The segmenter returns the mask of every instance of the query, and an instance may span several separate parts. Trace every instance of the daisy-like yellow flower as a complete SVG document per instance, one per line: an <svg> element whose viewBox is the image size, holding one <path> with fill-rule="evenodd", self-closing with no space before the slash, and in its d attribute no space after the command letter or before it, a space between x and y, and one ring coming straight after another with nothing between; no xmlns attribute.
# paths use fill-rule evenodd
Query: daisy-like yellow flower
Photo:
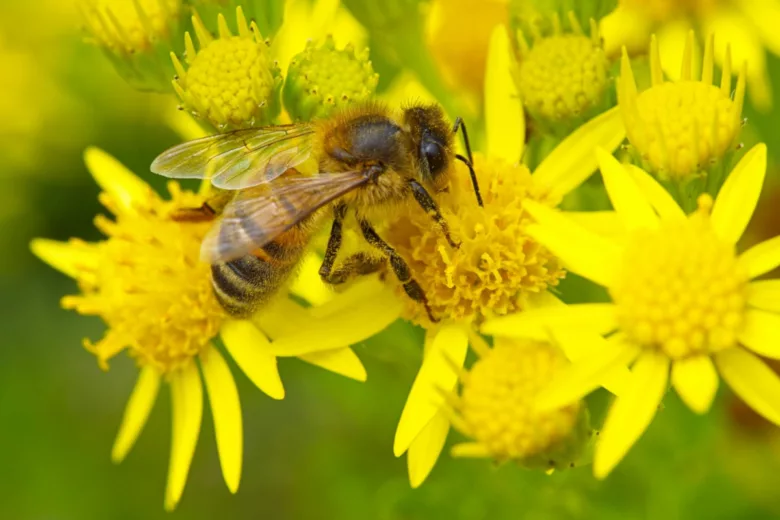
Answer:
<svg viewBox="0 0 780 520"><path fill-rule="evenodd" d="M574 330L586 323L610 335L608 339L586 343L589 353L561 374L541 399L541 409L554 408L577 399L595 387L594 379L613 367L633 362L632 378L609 411L595 455L594 472L599 479L605 477L630 449L651 421L670 381L686 405L700 414L709 410L718 386L718 373L747 404L768 420L780 425L780 378L758 357L780 358L780 281L754 279L780 265L780 237L767 240L738 255L736 246L756 206L766 171L766 145L758 144L747 153L730 174L715 201L706 193L699 198L699 208L688 216L656 181L640 168L622 165L604 150L597 151L603 179L613 205L628 232L619 242L584 229L565 214L531 201L526 208L538 221L527 232L560 257L567 268L607 288L613 302L580 304L493 320L483 326L483 333L522 337L524 327L544 325L552 330Z"/></svg>
<svg viewBox="0 0 780 520"><path fill-rule="evenodd" d="M713 85L713 59L714 37L708 38L704 54L701 80L695 79L693 58L694 34L690 31L684 52L680 79L674 82L664 81L657 39L653 36L651 42L650 63L652 86L643 92L638 92L627 53L624 48L618 85L619 104L629 140L644 168L655 173L662 180L671 180L680 185L699 179L715 193L724 179L716 170L716 166L724 167L730 152L736 150L742 124L741 115L745 92L745 78L746 64L742 65L735 90L732 98L731 63L728 49L720 86Z"/></svg>
<svg viewBox="0 0 780 520"><path fill-rule="evenodd" d="M476 166L485 206L478 207L467 169L454 166L450 195L441 199L442 213L459 248L454 251L445 236L431 224L430 216L417 209L390 220L385 233L388 241L409 264L413 276L426 294L430 308L440 322L431 324L423 307L410 301L393 277L385 276L386 285L396 292L394 312L426 327L424 360L412 387L397 428L393 450L397 457L407 453L410 482L415 488L424 481L438 458L449 430L449 420L442 406L441 392L453 390L458 376L449 363L463 366L472 329L487 317L522 311L530 306L562 277L563 273L554 257L524 232L530 220L523 207L527 200L536 200L553 207L597 168L592 153L593 146L617 147L624 137L623 127L616 109L589 122L561 143L533 173L519 163L523 147L523 112L510 71L511 56L507 32L502 26L493 33L486 73L485 98L487 154L476 156ZM360 326L367 329L377 315L386 320L389 301L369 294L359 306L364 321ZM273 345L281 352L291 354L310 344L314 336L307 331L278 339ZM350 344L365 339L352 328L339 332L331 326L332 334L322 344ZM330 320L339 318L340 313L333 311Z"/></svg>
<svg viewBox="0 0 780 520"><path fill-rule="evenodd" d="M748 62L747 81L750 88L750 98L757 108L766 111L772 107L772 89L767 68L766 51L780 56L780 36L776 29L780 21L780 2L773 0L749 1L735 0L621 0L618 8L610 15L602 20L601 28L608 54L616 54L624 44L633 52L645 52L648 36L657 32L664 70L673 78L679 78L681 50L685 47L688 32L692 27L700 34L706 36L716 34L731 44L731 55L736 63ZM725 69L727 54L724 49L716 49L715 60ZM732 69L732 73L740 72Z"/></svg>
<svg viewBox="0 0 780 520"><path fill-rule="evenodd" d="M581 459L594 433L589 426L589 413L582 402L574 402L554 410L541 411L536 409L536 399L539 393L568 363L563 352L548 342L497 338L493 348L477 338L473 345L480 358L469 370L459 372L460 392L447 396L447 402L453 409L449 418L454 427L474 441L457 444L451 449L455 457L488 457L500 461L512 460L525 467L551 470L575 466Z"/></svg>
<svg viewBox="0 0 780 520"><path fill-rule="evenodd" d="M308 318L304 310L283 295L251 320L232 320L222 309L212 291L210 265L199 262L200 244L210 224L178 221L171 217L177 210L202 206L204 195L182 190L176 182L169 183L170 200L162 200L149 186L104 152L93 148L86 151L86 164L103 191L99 198L116 219L98 216L94 223L108 238L94 244L75 239L65 243L37 238L31 245L35 255L77 281L82 294L63 298L62 306L77 312L101 317L109 329L98 343L85 340L85 347L96 356L101 367L107 369L109 360L124 350L134 359L141 371L129 401L113 448L112 459L118 463L127 455L145 424L163 381L170 384L173 416L173 436L164 508L173 509L181 497L200 431L203 406L204 383L212 412L223 476L230 491L237 492L241 475L243 440L241 409L234 379L220 349L214 346L214 338L220 336L227 352L250 379L271 398L284 398L284 389L277 368L276 356L269 350L270 339L303 326ZM298 353L301 359L358 380L365 380L365 369L350 348L336 348L323 351ZM310 262L303 269L316 269ZM309 295L314 295L315 287L309 287Z"/></svg>

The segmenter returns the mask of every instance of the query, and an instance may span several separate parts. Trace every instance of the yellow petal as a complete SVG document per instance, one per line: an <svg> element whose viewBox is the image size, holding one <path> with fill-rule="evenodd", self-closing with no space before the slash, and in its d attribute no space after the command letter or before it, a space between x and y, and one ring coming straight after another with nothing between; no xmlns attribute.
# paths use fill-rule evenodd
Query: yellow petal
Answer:
<svg viewBox="0 0 780 520"><path fill-rule="evenodd" d="M596 170L597 164L594 148L600 147L611 153L625 139L625 130L619 108L615 107L585 123L566 138L548 155L536 169L533 175L536 182L550 190L550 196L552 200L558 200L581 184Z"/></svg>
<svg viewBox="0 0 780 520"><path fill-rule="evenodd" d="M774 279L772 280L765 280L755 281L749 284L748 304L753 307L767 311L780 313L780 280Z"/></svg>
<svg viewBox="0 0 780 520"><path fill-rule="evenodd" d="M387 287L377 276L367 276L353 282L348 289L343 292L335 294L327 303L314 307L310 309L310 316L318 318L336 314L346 308L363 305L365 301L378 300L388 296Z"/></svg>
<svg viewBox="0 0 780 520"><path fill-rule="evenodd" d="M774 0L765 1L747 0L735 0L741 11L750 21L753 27L760 35L763 45L772 53L776 55L780 55L780 34L777 30L778 25L780 25L780 3Z"/></svg>
<svg viewBox="0 0 780 520"><path fill-rule="evenodd" d="M217 445L223 477L227 486L231 493L236 493L240 482L242 466L243 437L241 407L238 393L234 379L226 362L217 349L212 347L204 354L200 356L202 369L213 417Z"/></svg>
<svg viewBox="0 0 780 520"><path fill-rule="evenodd" d="M259 389L274 399L283 399L285 395L284 388L278 372L276 357L270 353L270 342L252 323L246 320L229 320L224 323L221 329L221 338L227 350L238 366Z"/></svg>
<svg viewBox="0 0 780 520"><path fill-rule="evenodd" d="M351 348L346 347L327 351L314 352L305 354L298 357L302 360L330 371L361 382L366 381L367 376L366 371L361 361Z"/></svg>
<svg viewBox="0 0 780 520"><path fill-rule="evenodd" d="M617 325L614 304L608 303L588 303L556 306L540 307L507 316L489 319L481 327L480 331L484 334L543 340L549 339L549 330L554 329L586 330L605 334L615 329Z"/></svg>
<svg viewBox="0 0 780 520"><path fill-rule="evenodd" d="M511 73L514 62L510 55L511 46L505 26L501 25L495 28L491 36L488 53L485 76L484 106L488 157L503 159L511 163L517 163L522 156L525 137L525 120L521 100Z"/></svg>
<svg viewBox="0 0 780 520"><path fill-rule="evenodd" d="M271 340L275 338L296 333L309 322L316 307L307 308L289 298L287 294L280 294L254 315L250 319L265 336ZM324 305L331 305L332 301Z"/></svg>
<svg viewBox="0 0 780 520"><path fill-rule="evenodd" d="M449 422L444 412L439 411L420 432L408 448L407 459L408 472L411 488L417 488L423 483L433 468L444 446L450 427Z"/></svg>
<svg viewBox="0 0 780 520"><path fill-rule="evenodd" d="M603 39L605 52L610 56L614 56L619 53L622 47L626 46L631 53L645 52L652 28L652 21L639 10L618 5L618 7L600 20L600 33Z"/></svg>
<svg viewBox="0 0 780 520"><path fill-rule="evenodd" d="M780 266L780 235L771 239L762 242L752 247L740 255L738 260L739 266L745 270L751 279L762 275Z"/></svg>
<svg viewBox="0 0 780 520"><path fill-rule="evenodd" d="M175 509L183 492L200 431L203 403L202 386L197 366L193 362L171 377L170 385L171 389L173 424L172 443L164 505L166 510L170 511Z"/></svg>
<svg viewBox="0 0 780 520"><path fill-rule="evenodd" d="M763 185L767 162L767 149L765 144L760 143L747 152L728 176L719 193L712 209L711 219L714 229L722 239L735 244L742 235L754 212Z"/></svg>
<svg viewBox="0 0 780 520"><path fill-rule="evenodd" d="M339 348L361 342L382 331L399 317L402 307L401 301L388 289L378 297L341 310L336 313L319 318L312 317L306 327L294 333L276 338L271 345L271 351L279 356L297 356L308 353Z"/></svg>
<svg viewBox="0 0 780 520"><path fill-rule="evenodd" d="M709 410L714 399L718 385L718 376L712 361L709 356L703 355L673 362L671 381L681 399L695 412L702 414Z"/></svg>
<svg viewBox="0 0 780 520"><path fill-rule="evenodd" d="M776 359L780 359L780 314L756 309L748 309L745 313L745 322L738 338L743 345L759 355L770 358Z"/></svg>
<svg viewBox="0 0 780 520"><path fill-rule="evenodd" d="M528 233L562 260L568 269L603 286L609 286L618 267L620 250L616 244L608 239L591 232L569 219L562 213L531 200L525 200L524 207L538 223L527 226Z"/></svg>
<svg viewBox="0 0 780 520"><path fill-rule="evenodd" d="M737 347L723 351L715 355L715 362L721 376L737 395L754 410L770 421L780 426L780 377L757 356L741 348Z"/></svg>
<svg viewBox="0 0 780 520"><path fill-rule="evenodd" d="M669 368L669 361L666 357L651 351L642 354L633 367L631 382L622 396L616 398L608 413L595 453L593 467L596 478L603 479L609 474L648 427L654 416L666 390Z"/></svg>
<svg viewBox="0 0 780 520"><path fill-rule="evenodd" d="M623 369L634 360L639 353L639 349L635 346L626 344L617 344L603 340L600 336L590 337L583 334L582 342L587 342L588 354L561 370L538 396L537 401L537 408L544 411L557 409L568 405L579 400L594 390L600 387L606 378L622 367ZM621 394L625 394L626 387L630 382L629 375L617 391Z"/></svg>
<svg viewBox="0 0 780 520"><path fill-rule="evenodd" d="M113 462L118 463L122 461L132 447L146 423L150 412L158 394L160 382L160 375L153 367L147 366L141 369L138 379L126 406L118 434L112 449L111 457Z"/></svg>
<svg viewBox="0 0 780 520"><path fill-rule="evenodd" d="M304 257L299 268L298 274L293 281L289 289L291 293L303 299L315 307L323 304L333 298L333 290L323 282L319 274L319 268L322 262L322 258L315 253L311 252Z"/></svg>
<svg viewBox="0 0 780 520"><path fill-rule="evenodd" d="M451 363L462 366L465 360L468 344L468 336L465 329L457 325L443 325L429 343L430 347L425 355L420 369L411 389L405 405L396 431L393 450L396 457L403 454L422 430L440 410L442 398L439 392L452 390L457 380L457 375Z"/></svg>
<svg viewBox="0 0 780 520"><path fill-rule="evenodd" d="M691 29L690 21L681 17L676 20L669 20L660 27L657 28L657 39L659 43L659 48L660 60L663 70L670 79L677 81L681 79L681 73L685 52L686 46ZM699 60L695 60L697 64Z"/></svg>
<svg viewBox="0 0 780 520"><path fill-rule="evenodd" d="M468 442L464 443L459 443L453 446L451 450L451 454L453 457L466 458L488 458L492 457L490 450L485 445L475 442Z"/></svg>
<svg viewBox="0 0 780 520"><path fill-rule="evenodd" d="M99 148L90 147L85 150L84 158L88 169L101 189L111 195L122 209L126 211L133 211L134 203L146 200L152 190L150 186L123 165L116 159Z"/></svg>
<svg viewBox="0 0 780 520"><path fill-rule="evenodd" d="M63 242L38 238L32 240L30 244L31 250L38 258L52 267L72 278L78 278L83 270L91 270L97 267L98 257L96 246L85 242L77 241Z"/></svg>
<svg viewBox="0 0 780 520"><path fill-rule="evenodd" d="M605 186L615 211L620 215L627 229L649 228L658 228L658 218L649 202L644 196L639 186L628 173L624 167L609 153L598 147L596 153Z"/></svg>
<svg viewBox="0 0 780 520"><path fill-rule="evenodd" d="M638 185L644 196L656 211L661 219L666 221L675 220L680 220L685 218L685 213L665 188L656 181L653 177L643 170L633 165L624 165L625 169Z"/></svg>
<svg viewBox="0 0 780 520"><path fill-rule="evenodd" d="M617 243L621 241L626 233L626 229L619 215L614 211L566 211L567 217L577 224L596 234L604 236Z"/></svg>

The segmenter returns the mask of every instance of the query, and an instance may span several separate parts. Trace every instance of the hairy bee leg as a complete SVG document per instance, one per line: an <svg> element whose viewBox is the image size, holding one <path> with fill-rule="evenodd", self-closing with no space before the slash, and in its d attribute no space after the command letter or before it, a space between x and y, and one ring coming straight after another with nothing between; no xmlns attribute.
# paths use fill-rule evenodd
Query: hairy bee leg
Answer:
<svg viewBox="0 0 780 520"><path fill-rule="evenodd" d="M192 208L181 208L174 211L171 215L172 220L180 222L205 222L213 220L216 216L216 211L205 201L200 207Z"/></svg>
<svg viewBox="0 0 780 520"><path fill-rule="evenodd" d="M430 320L436 322L440 321L438 318L434 317L429 305L428 300L418 282L413 279L408 265L402 257L388 244L381 238L373 228L370 223L364 220L359 220L361 231L366 241L372 246L382 251L385 256L389 258L390 264L397 279L401 282L406 293L411 299L422 304L426 310Z"/></svg>
<svg viewBox="0 0 780 520"><path fill-rule="evenodd" d="M334 263L338 255L342 242L342 232L343 221L346 216L347 207L343 204L338 204L334 206L334 219L332 225L330 234L323 261L320 267L319 272L320 277L327 283L331 283L329 280Z"/></svg>
<svg viewBox="0 0 780 520"><path fill-rule="evenodd" d="M459 129L461 129L467 156L465 157L456 153L455 158L467 165L471 178L472 183L479 206L483 208L483 200L480 191L475 171L473 166L474 162L467 130L464 122L461 117L456 117L453 127L453 133L457 133Z"/></svg>
<svg viewBox="0 0 780 520"><path fill-rule="evenodd" d="M379 258L373 257L361 252L347 257L340 266L330 273L327 277L323 277L323 281L329 284L334 285L342 284L356 277L367 275L377 272L386 264L386 258Z"/></svg>
<svg viewBox="0 0 780 520"><path fill-rule="evenodd" d="M451 247L456 249L460 246L453 241L448 225L441 213L435 201L423 186L413 178L409 182L414 198L427 214L431 215L435 221L440 227L447 240Z"/></svg>

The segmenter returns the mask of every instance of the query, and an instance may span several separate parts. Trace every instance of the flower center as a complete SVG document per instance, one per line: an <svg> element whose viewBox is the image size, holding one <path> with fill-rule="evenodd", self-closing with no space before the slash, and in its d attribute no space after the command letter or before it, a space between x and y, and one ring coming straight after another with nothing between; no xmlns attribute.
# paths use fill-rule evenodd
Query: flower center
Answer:
<svg viewBox="0 0 780 520"><path fill-rule="evenodd" d="M669 178L683 178L707 168L713 162L723 157L735 140L740 130L739 109L726 93L712 85L691 81L682 81L678 83L665 83L652 87L638 95L635 107L625 119L630 141L646 161L650 162L654 170L665 173Z"/></svg>
<svg viewBox="0 0 780 520"><path fill-rule="evenodd" d="M272 61L267 45L262 41L254 23L251 32L239 8L238 20L240 36L234 36L222 33L218 39L210 39L204 27L200 26L198 31L201 46L200 50L195 53L192 47L187 56L190 67L187 71L175 59L175 64L179 73L174 85L185 106L199 117L207 120L218 129L241 128L271 123L279 111L278 96L282 81L279 70ZM224 19L220 13L222 28L227 31ZM195 19L195 24L200 24L199 19Z"/></svg>
<svg viewBox="0 0 780 520"><path fill-rule="evenodd" d="M528 198L544 202L544 194L534 185L532 176L524 165L512 165L496 160L487 160L478 153L474 161L485 206L480 208L476 201L468 171L459 162L453 172L451 191L440 198L442 213L449 227L453 239L461 245L454 250L429 215L416 208L391 223L388 230L388 240L409 264L414 278L422 287L435 317L470 322L493 316L504 315L524 308L526 297L556 285L565 274L556 257L526 234L525 229L530 217L523 210L523 201ZM427 325L427 315L422 306L411 301L398 286L398 292L408 303L407 318ZM390 283L396 283L392 277L386 277Z"/></svg>
<svg viewBox="0 0 780 520"><path fill-rule="evenodd" d="M629 241L626 247L622 272L610 291L617 308L620 327L628 336L630 340L643 347L659 349L674 360L696 355L716 352L733 346L743 324L746 304L747 276L738 266L734 247L720 240L715 234L710 223L708 211L712 201L708 195L701 196L699 210L686 219L665 224L660 229L637 232Z"/></svg>
<svg viewBox="0 0 780 520"><path fill-rule="evenodd" d="M191 192L181 191L177 183L169 183L172 200L164 201L151 193L147 203L131 212L119 210L117 204L103 193L102 200L117 217L114 222L104 217L96 218L96 224L109 238L95 245L98 258L89 274L78 277L83 295L64 297L63 306L85 314L101 316L109 329L104 338L93 345L87 342L87 347L96 355L102 365L124 348L142 365L153 365L163 372L173 371L203 351L218 331L226 316L212 292L209 264L199 262L200 244L210 224L177 222L169 217L177 209L199 207L203 202L203 198Z"/></svg>
<svg viewBox="0 0 780 520"><path fill-rule="evenodd" d="M304 51L293 58L289 66L283 93L285 108L295 120L307 121L313 118L325 117L336 108L342 107L352 102L364 100L371 96L376 88L379 77L373 70L367 49L358 54L350 44L342 50L336 49L333 38L329 35L320 47L309 41Z"/></svg>
<svg viewBox="0 0 780 520"><path fill-rule="evenodd" d="M581 115L596 105L601 101L608 82L607 71L609 64L603 49L590 38L580 34L567 34L548 37L537 41L529 51L522 56L517 76L517 83L524 103L534 117L553 122L570 119Z"/></svg>
<svg viewBox="0 0 780 520"><path fill-rule="evenodd" d="M535 402L537 395L566 363L565 357L556 349L548 344L530 342L510 343L497 346L473 365L463 383L458 410L470 435L498 459L524 459L543 453L567 437L572 433L581 410L579 402L558 410L538 413Z"/></svg>
<svg viewBox="0 0 780 520"><path fill-rule="evenodd" d="M85 6L83 10L87 27L97 41L105 47L129 53L147 49L155 39L167 37L171 23L176 19L181 8L179 0L91 0Z"/></svg>

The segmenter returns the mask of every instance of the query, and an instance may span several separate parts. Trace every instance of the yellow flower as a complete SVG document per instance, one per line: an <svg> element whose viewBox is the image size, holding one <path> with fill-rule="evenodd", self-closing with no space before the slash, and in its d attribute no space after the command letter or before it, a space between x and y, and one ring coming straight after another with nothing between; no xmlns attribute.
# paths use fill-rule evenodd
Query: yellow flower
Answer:
<svg viewBox="0 0 780 520"><path fill-rule="evenodd" d="M583 346L591 351L558 378L541 399L541 408L554 408L579 398L596 386L594 380L607 369L633 362L632 379L609 411L595 455L594 474L603 479L624 456L651 421L670 381L686 405L701 414L710 408L718 383L718 373L744 401L766 418L780 426L780 379L758 356L780 359L780 280L753 280L780 265L780 237L772 238L737 255L735 246L752 216L765 177L767 147L761 143L749 151L731 172L714 203L709 195L701 195L698 209L687 217L666 191L644 171L632 166L623 166L604 150L598 150L600 169L611 200L627 231L621 242L591 232L563 214L534 202L526 207L539 223L529 226L529 233L556 253L570 270L608 289L613 302L580 304L493 320L482 327L485 333L522 337L524 328L544 326L555 330L575 331L585 323L611 335L608 340L589 341Z"/></svg>
<svg viewBox="0 0 780 520"><path fill-rule="evenodd" d="M780 21L780 3L776 0L755 1L729 0L656 0L649 2L642 0L621 0L619 7L610 15L602 20L601 28L608 54L616 54L624 44L633 52L644 52L649 35L654 32L658 35L660 51L665 72L675 79L679 77L681 51L685 46L688 32L692 27L703 35L716 34L731 44L731 55L736 63L748 62L747 82L750 87L750 97L754 105L763 111L768 111L772 104L772 89L768 72L765 51L780 56L780 36L776 29ZM726 56L725 49L714 54L715 61L725 68Z"/></svg>
<svg viewBox="0 0 780 520"><path fill-rule="evenodd" d="M563 124L566 132L604 109L605 95L610 84L608 71L609 63L602 46L597 24L594 20L590 19L590 36L586 35L573 13L569 12L568 19L572 32L564 32L557 14L552 17L553 34L543 36L538 30L533 33L533 45L529 45L522 32L518 31L519 56L515 76L523 103L531 116L542 124L554 128Z"/></svg>
<svg viewBox="0 0 780 520"><path fill-rule="evenodd" d="M461 391L448 397L447 401L453 407L452 426L475 441L454 445L451 451L455 457L489 457L500 461L513 460L525 467L549 470L572 467L579 462L584 450L593 434L589 427L589 414L582 402L574 402L554 410L541 411L536 409L536 396L568 363L563 353L550 343L531 340L510 340L497 338L492 349L479 340L473 342L480 359L468 370L460 373Z"/></svg>
<svg viewBox="0 0 780 520"><path fill-rule="evenodd" d="M732 95L730 63L728 51L720 87L713 85L713 56L714 38L710 37L705 48L701 81L693 78L693 58L694 34L690 31L683 56L681 80L673 82L664 81L656 37L652 38L650 59L652 87L638 94L627 53L624 49L618 86L619 103L628 137L645 169L655 172L661 180L685 181L704 176L730 152L736 149L742 123L741 114L745 91L745 65L742 66L733 99ZM706 179L711 182L720 179Z"/></svg>
<svg viewBox="0 0 780 520"><path fill-rule="evenodd" d="M170 218L173 211L201 206L205 196L182 190L176 182L169 183L171 200L162 200L149 186L104 152L93 148L86 151L86 164L103 191L99 200L116 216L115 221L99 215L95 224L109 238L92 244L76 239L65 243L42 239L33 240L31 248L38 257L77 281L82 294L63 298L62 306L83 314L100 316L109 328L103 338L95 344L85 339L86 349L95 354L102 368L119 352L126 350L140 368L138 381L129 400L111 455L115 463L123 460L143 428L163 380L172 388L173 437L165 501L165 509L173 509L181 497L200 431L204 382L211 407L223 476L230 491L237 492L241 474L243 437L240 401L229 367L213 340L219 334L227 352L247 376L271 398L282 399L284 392L269 339L301 327L307 319L304 309L283 296L250 320L231 320L220 307L212 291L209 265L199 262L200 244L210 224L181 222ZM332 349L298 353L301 359L358 380L365 380L365 371L352 350L341 345Z"/></svg>
<svg viewBox="0 0 780 520"><path fill-rule="evenodd" d="M440 231L432 231L430 216L410 214L389 225L388 239L410 264L413 276L424 289L433 309L442 312L440 324L428 324L424 312L401 293L395 280L386 275L386 288L381 298L375 293L366 294L356 305L356 296L348 301L360 311L360 329L382 330L391 314L394 319L400 316L405 304L407 316L426 323L425 352L420 370L413 384L396 431L394 452L397 457L407 452L410 482L415 488L424 481L438 458L449 431L449 422L442 405L441 391L452 391L458 377L449 364L463 365L468 347L470 330L485 317L524 309L561 276L555 261L525 234L526 221L523 204L529 200L541 200L552 206L587 178L597 167L591 151L597 144L613 150L623 140L624 134L618 111L613 110L589 122L561 143L532 175L518 163L523 149L523 113L510 72L510 46L506 30L500 26L493 34L487 63L485 91L487 158L477 163L485 201L484 209L478 206L465 169L455 169L450 203L442 206L443 214L461 246L454 251ZM292 354L329 332L324 344L352 344L369 336L357 334L355 327L329 325L323 323L349 323L338 310L330 310L315 334L304 331L274 341L279 353ZM534 274L536 261L548 262L549 273L541 269ZM508 268L511 272L506 279L501 278Z"/></svg>

